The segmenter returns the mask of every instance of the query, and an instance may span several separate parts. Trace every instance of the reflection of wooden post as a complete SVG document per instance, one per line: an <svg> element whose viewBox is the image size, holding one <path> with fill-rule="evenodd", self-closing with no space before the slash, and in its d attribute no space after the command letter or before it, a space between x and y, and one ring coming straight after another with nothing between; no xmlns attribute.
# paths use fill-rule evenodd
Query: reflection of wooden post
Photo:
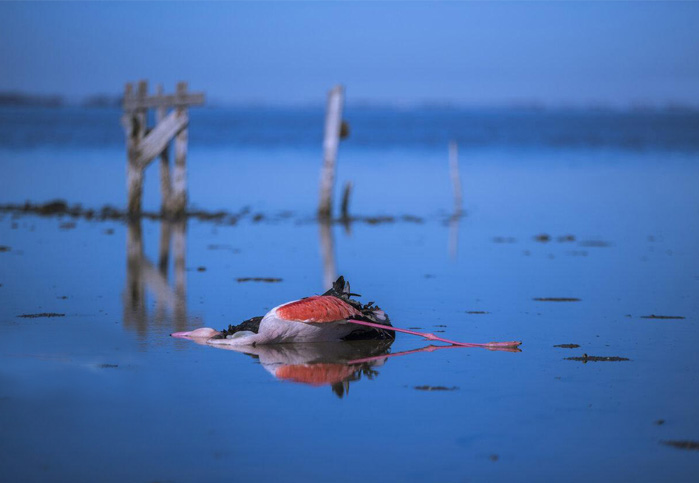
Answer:
<svg viewBox="0 0 699 483"><path fill-rule="evenodd" d="M172 187L170 208L172 216L177 217L184 215L186 207L186 159L187 151L188 131L186 127L177 134L175 141L175 159L173 183ZM177 84L177 97L184 99L187 93L187 82L181 82ZM177 115L182 116L186 115L186 108L180 104L177 108Z"/></svg>
<svg viewBox="0 0 699 483"><path fill-rule="evenodd" d="M320 244L323 267L323 290L326 290L332 287L334 282L337 278L336 273L336 268L334 242L331 223L329 219L319 219L320 239Z"/></svg>
<svg viewBox="0 0 699 483"><path fill-rule="evenodd" d="M449 155L450 175L452 179L454 194L454 208L453 217L460 217L462 213L462 191L459 168L458 155L458 146L456 142L452 141L449 144Z"/></svg>
<svg viewBox="0 0 699 483"><path fill-rule="evenodd" d="M173 227L174 235L173 244L175 279L175 292L177 299L174 310L174 322L176 330L184 330L187 324L186 315L187 310L186 299L186 270L185 266L186 246L186 218L175 223Z"/></svg>
<svg viewBox="0 0 699 483"><path fill-rule="evenodd" d="M161 211L163 214L167 213L171 197L171 185L169 161L169 147L166 145L160 155L161 195ZM166 115L166 106L160 104L156 111L156 124L158 124L164 120ZM162 84L158 84L155 95L160 96L164 95Z"/></svg>
<svg viewBox="0 0 699 483"><path fill-rule="evenodd" d="M126 327L135 327L139 334L145 335L149 325L153 320L158 323L167 320L166 313L168 308L172 314L173 330L185 330L187 323L185 265L185 248L186 220L181 220L174 223L167 221L162 221L159 260L157 269L144 254L143 240L140 220L131 220L128 225L127 240L127 279L123 302L123 319ZM173 248L175 263L175 290L169 285L167 274L170 240L174 232ZM156 307L154 317L148 317L145 296L146 289L154 298Z"/></svg>
<svg viewBox="0 0 699 483"><path fill-rule="evenodd" d="M335 175L336 159L338 150L342 120L342 109L344 93L344 88L341 86L336 86L328 92L324 139L323 145L324 151L324 156L320 184L320 196L318 212L319 218L331 218L332 214L332 198L335 180Z"/></svg>
<svg viewBox="0 0 699 483"><path fill-rule="evenodd" d="M126 288L124 295L123 312L124 326L129 327L134 326L139 334L145 334L146 328L146 315L145 288L141 274L141 269L143 250L142 234L140 221L133 220L128 223L127 232L127 265Z"/></svg>

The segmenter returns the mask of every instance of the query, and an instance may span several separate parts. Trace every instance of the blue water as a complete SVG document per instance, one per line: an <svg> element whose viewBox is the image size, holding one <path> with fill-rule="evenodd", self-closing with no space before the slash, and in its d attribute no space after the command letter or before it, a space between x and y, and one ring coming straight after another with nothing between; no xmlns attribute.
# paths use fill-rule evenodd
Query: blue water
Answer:
<svg viewBox="0 0 699 483"><path fill-rule="evenodd" d="M592 113L408 111L347 111L354 133L340 147L338 182L354 181L353 214L421 215L423 222L323 227L311 220L317 197L322 111L201 110L192 120L189 163L190 202L203 208L236 210L249 205L251 214L232 226L191 220L185 228L173 226L166 274L157 269L163 226L150 220L137 225L79 220L70 229L67 218L0 215L0 280L0 481L332 481L657 480L694 481L699 470L699 452L665 445L667 441L699 441L697 355L699 308L699 205L696 122L693 113ZM334 388L283 381L270 372L269 361L280 354L247 355L169 338L170 331L202 326L225 327L284 302L324 291L328 273L347 277L364 301L376 300L398 326L419 328L461 341L523 340L521 353L454 348L388 358L369 367L373 372ZM38 127L11 123L5 110L0 148L1 202L63 198L89 206L124 205L124 154L117 111L73 111L76 124L57 125L61 111L19 111L24 122L42 120ZM457 223L447 222L452 205L445 143L459 138L466 216ZM340 345L335 349L290 349L285 363L346 365L362 350ZM158 208L157 167L147 170L146 206ZM419 338L399 335L389 351L393 354L426 346ZM564 359L583 355L628 357L622 362L578 362ZM279 283L236 282L241 277L278 277ZM18 318L18 314L64 313L64 318ZM575 297L580 302L538 302L539 297ZM128 253L139 253L137 242L144 244L139 263L129 263ZM645 319L650 314L680 316L685 319ZM581 345L576 350L552 347L567 342ZM545 232L552 240L540 243L533 238ZM173 262L183 252L183 271ZM423 391L421 385L454 389ZM497 136L483 127L496 125Z"/></svg>

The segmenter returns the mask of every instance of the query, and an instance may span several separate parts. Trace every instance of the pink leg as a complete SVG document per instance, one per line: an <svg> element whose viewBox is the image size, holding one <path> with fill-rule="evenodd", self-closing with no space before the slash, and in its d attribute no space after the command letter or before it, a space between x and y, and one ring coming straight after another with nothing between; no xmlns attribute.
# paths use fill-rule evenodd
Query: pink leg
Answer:
<svg viewBox="0 0 699 483"><path fill-rule="evenodd" d="M384 325L350 319L347 321L355 324L378 328L391 331L400 332L423 337L429 340L439 341L458 346L467 347L480 347L492 349L507 348L515 348L521 345L521 341L501 342L493 342L481 344L479 343L463 343L447 339L441 338L431 333L425 333L404 329L393 327L388 327Z"/></svg>

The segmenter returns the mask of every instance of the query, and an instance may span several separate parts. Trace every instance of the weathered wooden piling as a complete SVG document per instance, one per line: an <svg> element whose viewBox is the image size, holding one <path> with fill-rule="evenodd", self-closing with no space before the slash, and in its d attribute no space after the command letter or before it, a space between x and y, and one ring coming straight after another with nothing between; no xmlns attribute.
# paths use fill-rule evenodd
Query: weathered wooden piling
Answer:
<svg viewBox="0 0 699 483"><path fill-rule="evenodd" d="M126 135L127 153L127 168L128 214L133 217L138 217L141 212L144 172L149 163L159 156L161 160L161 189L163 214L168 217L175 218L183 216L186 208L186 161L189 117L187 109L191 106L204 104L204 93L188 93L186 83L180 81L175 95L165 95L159 85L155 96L148 96L147 81L139 81L137 93L131 83L126 83L123 102L124 113L122 120ZM169 168L168 145L175 138L175 158L174 175L171 182ZM151 129L147 129L148 109L156 109L156 125ZM168 108L173 110L167 114Z"/></svg>
<svg viewBox="0 0 699 483"><path fill-rule="evenodd" d="M332 208L335 179L336 160L339 144L342 125L342 115L344 94L344 90L343 86L339 85L331 89L328 94L323 147L324 151L323 164L321 172L320 187L320 195L318 213L319 219L330 219L332 216Z"/></svg>

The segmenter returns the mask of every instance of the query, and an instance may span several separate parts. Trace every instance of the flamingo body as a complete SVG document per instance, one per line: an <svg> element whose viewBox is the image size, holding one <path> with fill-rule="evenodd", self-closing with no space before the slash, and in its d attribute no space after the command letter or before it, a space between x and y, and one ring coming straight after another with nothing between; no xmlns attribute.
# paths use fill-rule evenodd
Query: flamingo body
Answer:
<svg viewBox="0 0 699 483"><path fill-rule="evenodd" d="M283 304L272 309L260 321L257 333L247 330L237 331L228 335L212 329L204 328L189 332L181 332L172 335L180 337L207 339L208 343L216 345L243 346L262 344L270 344L304 342L326 342L340 340L359 330L357 325L346 322L350 318L360 318L365 315L352 305L333 295L313 296ZM383 311L376 310L375 316L382 320L387 320Z"/></svg>

